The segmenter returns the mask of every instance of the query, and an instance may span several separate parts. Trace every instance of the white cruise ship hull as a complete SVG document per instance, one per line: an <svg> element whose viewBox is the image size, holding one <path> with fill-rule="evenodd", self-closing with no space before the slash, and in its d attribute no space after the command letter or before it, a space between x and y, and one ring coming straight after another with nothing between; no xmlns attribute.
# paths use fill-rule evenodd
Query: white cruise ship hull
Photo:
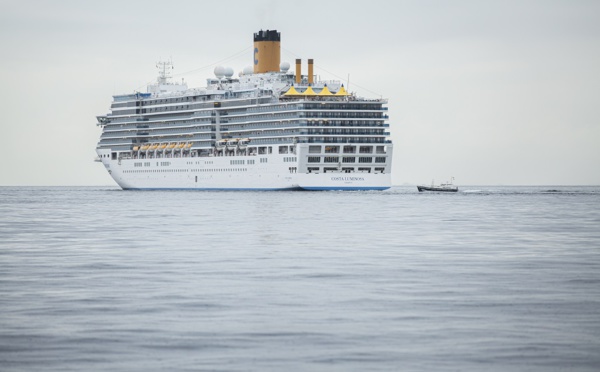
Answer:
<svg viewBox="0 0 600 372"><path fill-rule="evenodd" d="M391 187L391 175L384 173L349 173L337 172L315 173L297 173L297 163L284 162L288 157L273 155L264 157L248 156L222 157L163 158L145 159L126 159L110 160L109 156L100 154L103 163L116 183L124 190L385 190Z"/></svg>

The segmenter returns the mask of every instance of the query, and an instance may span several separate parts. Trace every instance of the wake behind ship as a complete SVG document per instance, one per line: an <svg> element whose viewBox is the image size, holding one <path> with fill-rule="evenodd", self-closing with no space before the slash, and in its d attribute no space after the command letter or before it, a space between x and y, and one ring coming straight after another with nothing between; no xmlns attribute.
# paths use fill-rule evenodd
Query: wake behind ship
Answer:
<svg viewBox="0 0 600 372"><path fill-rule="evenodd" d="M159 76L156 83L148 86L147 92L113 96L110 114L96 117L102 132L96 151L99 160L122 189L275 190L384 190L391 186L392 146L388 131L387 100L361 98L347 91L340 81L317 81L313 72L313 59L308 59L308 72L303 76L301 59L296 59L295 75L287 62L280 63L280 33L273 29L254 33L254 66L245 68L238 78L233 78L233 69L219 66L214 69L216 77L207 79L207 88L189 89L185 83L172 83L170 77L171 63L159 63Z"/></svg>

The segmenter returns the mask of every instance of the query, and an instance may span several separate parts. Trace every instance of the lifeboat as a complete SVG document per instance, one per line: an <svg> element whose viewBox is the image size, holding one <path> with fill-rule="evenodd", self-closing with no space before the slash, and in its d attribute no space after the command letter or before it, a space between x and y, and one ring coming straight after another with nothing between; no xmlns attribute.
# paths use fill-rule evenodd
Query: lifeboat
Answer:
<svg viewBox="0 0 600 372"><path fill-rule="evenodd" d="M142 148L139 150L143 151L146 151L150 146L147 144L140 147Z"/></svg>
<svg viewBox="0 0 600 372"><path fill-rule="evenodd" d="M152 151L157 149L158 145L157 144L153 144L149 147L149 151L150 150Z"/></svg>
<svg viewBox="0 0 600 372"><path fill-rule="evenodd" d="M231 139L227 141L227 150L231 151L237 149L239 139Z"/></svg>
<svg viewBox="0 0 600 372"><path fill-rule="evenodd" d="M167 145L165 144L159 144L161 145L157 148L160 150L161 150L165 149Z"/></svg>
<svg viewBox="0 0 600 372"><path fill-rule="evenodd" d="M242 150L246 149L248 144L249 144L250 140L251 139L245 138L244 139L240 139L238 142L238 147L241 151Z"/></svg>
<svg viewBox="0 0 600 372"><path fill-rule="evenodd" d="M185 146L186 149L188 149L192 147L192 143L187 143Z"/></svg>
<svg viewBox="0 0 600 372"><path fill-rule="evenodd" d="M173 149L176 145L174 143L170 143L167 147L167 149Z"/></svg>
<svg viewBox="0 0 600 372"><path fill-rule="evenodd" d="M220 150L224 148L227 144L227 140L223 140L223 139L215 142L215 148L218 150Z"/></svg>
<svg viewBox="0 0 600 372"><path fill-rule="evenodd" d="M133 151L138 151L139 149L139 147L138 146L134 146L133 149Z"/></svg>

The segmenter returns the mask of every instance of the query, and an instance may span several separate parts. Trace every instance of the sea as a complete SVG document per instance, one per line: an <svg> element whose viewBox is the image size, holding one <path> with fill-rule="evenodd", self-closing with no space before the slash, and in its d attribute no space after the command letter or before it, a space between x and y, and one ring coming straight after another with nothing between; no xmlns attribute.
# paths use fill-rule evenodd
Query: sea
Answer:
<svg viewBox="0 0 600 372"><path fill-rule="evenodd" d="M418 193L415 186L403 186L380 192L272 192L125 191L110 187L0 187L0 371L600 371L600 187L560 186L459 186L459 193Z"/></svg>

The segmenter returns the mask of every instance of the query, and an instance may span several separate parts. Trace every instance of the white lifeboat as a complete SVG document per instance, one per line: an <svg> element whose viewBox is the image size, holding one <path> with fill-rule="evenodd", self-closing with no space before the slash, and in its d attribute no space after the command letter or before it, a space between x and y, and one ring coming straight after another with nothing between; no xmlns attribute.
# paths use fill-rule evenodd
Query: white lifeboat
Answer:
<svg viewBox="0 0 600 372"><path fill-rule="evenodd" d="M231 151L236 149L237 148L239 139L231 139L227 141L227 150Z"/></svg>
<svg viewBox="0 0 600 372"><path fill-rule="evenodd" d="M238 141L238 148L241 150L245 150L250 141L251 140L247 138L243 138Z"/></svg>
<svg viewBox="0 0 600 372"><path fill-rule="evenodd" d="M218 150L222 150L227 144L227 140L221 139L223 140L220 140L216 141L215 146L216 149Z"/></svg>

